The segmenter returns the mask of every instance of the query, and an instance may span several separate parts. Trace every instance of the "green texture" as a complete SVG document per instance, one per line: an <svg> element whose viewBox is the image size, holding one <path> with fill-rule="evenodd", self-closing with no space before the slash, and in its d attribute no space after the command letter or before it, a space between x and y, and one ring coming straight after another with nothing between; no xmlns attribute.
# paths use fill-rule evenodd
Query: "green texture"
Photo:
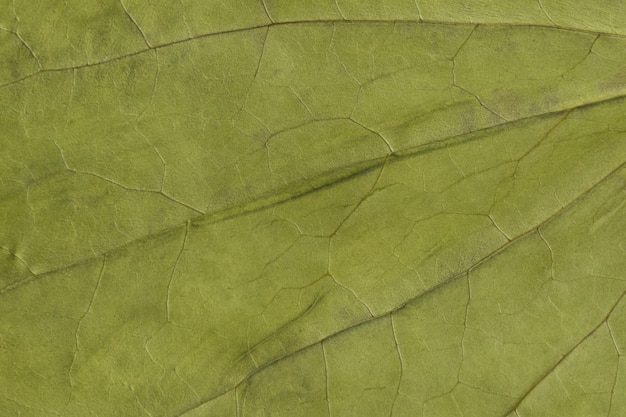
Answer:
<svg viewBox="0 0 626 417"><path fill-rule="evenodd" d="M0 416L38 417L196 417L229 416L618 417L626 415L626 6L622 0L414 0L310 0L52 1L0 0Z"/></svg>

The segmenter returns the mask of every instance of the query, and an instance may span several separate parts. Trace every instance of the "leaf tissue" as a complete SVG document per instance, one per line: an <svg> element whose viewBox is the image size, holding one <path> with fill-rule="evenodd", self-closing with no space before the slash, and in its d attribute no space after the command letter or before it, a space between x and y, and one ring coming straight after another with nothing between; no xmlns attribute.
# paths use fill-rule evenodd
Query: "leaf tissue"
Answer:
<svg viewBox="0 0 626 417"><path fill-rule="evenodd" d="M30 417L414 416L433 417L618 417L626 415L626 9L620 0L464 0L187 0L178 2L87 0L48 1L0 0L0 415Z"/></svg>

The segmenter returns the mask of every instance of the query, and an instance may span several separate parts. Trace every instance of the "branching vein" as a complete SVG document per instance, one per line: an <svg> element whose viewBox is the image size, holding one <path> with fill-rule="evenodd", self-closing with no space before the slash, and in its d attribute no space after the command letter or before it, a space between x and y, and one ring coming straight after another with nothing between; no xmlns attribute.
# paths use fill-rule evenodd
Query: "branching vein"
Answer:
<svg viewBox="0 0 626 417"><path fill-rule="evenodd" d="M182 244L174 264L171 270L166 293L166 318L168 323L171 323L171 309L170 305L171 293L171 288L173 283L176 270L186 246L189 231L190 223L189 220L186 224L185 231Z"/></svg>
<svg viewBox="0 0 626 417"><path fill-rule="evenodd" d="M119 0L122 7L125 13L134 25L141 35L148 49L152 49L153 47L148 40L147 36L146 35L132 15L129 12L123 1L124 0Z"/></svg>

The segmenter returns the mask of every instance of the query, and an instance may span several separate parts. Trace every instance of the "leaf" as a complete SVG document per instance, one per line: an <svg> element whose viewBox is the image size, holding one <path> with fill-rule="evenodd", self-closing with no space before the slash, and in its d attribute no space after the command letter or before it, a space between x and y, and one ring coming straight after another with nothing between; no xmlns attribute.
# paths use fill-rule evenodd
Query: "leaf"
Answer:
<svg viewBox="0 0 626 417"><path fill-rule="evenodd" d="M622 416L626 410L626 300L626 166L626 11L619 2L544 1L294 1L180 2L176 3L71 1L40 4L16 0L0 6L0 159L0 408L6 416L402 416Z"/></svg>

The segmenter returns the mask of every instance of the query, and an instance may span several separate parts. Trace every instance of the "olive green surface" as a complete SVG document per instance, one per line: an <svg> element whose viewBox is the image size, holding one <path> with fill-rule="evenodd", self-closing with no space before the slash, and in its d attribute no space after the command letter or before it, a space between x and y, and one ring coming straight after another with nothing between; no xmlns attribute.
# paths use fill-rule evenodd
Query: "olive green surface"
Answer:
<svg viewBox="0 0 626 417"><path fill-rule="evenodd" d="M626 10L622 1L539 0L535 1L353 0L49 1L0 0L0 416L131 417L357 416L362 417L620 417L626 414Z"/></svg>

